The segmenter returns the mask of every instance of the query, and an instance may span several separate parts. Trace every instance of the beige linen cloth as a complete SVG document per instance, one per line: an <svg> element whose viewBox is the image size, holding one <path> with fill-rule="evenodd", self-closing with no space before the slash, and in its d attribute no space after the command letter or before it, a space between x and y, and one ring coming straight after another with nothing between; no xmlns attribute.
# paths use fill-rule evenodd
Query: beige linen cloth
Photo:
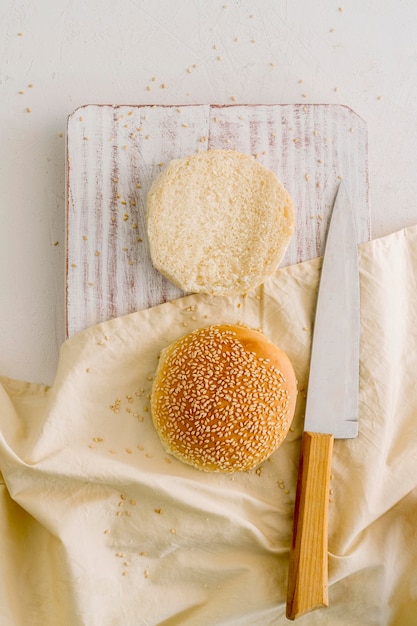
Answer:
<svg viewBox="0 0 417 626"><path fill-rule="evenodd" d="M289 623L285 617L286 583L299 450L302 432L313 321L321 263L318 259L278 271L261 289L243 298L191 296L92 327L63 343L55 383L50 387L4 379L0 391L0 464L5 482L1 487L0 625L5 626L274 626ZM417 625L417 226L395 234L360 246L361 301L360 432L358 439L335 442L330 497L329 528L329 607L299 618L298 624L339 626ZM166 455L153 428L149 407L149 395L160 349L180 336L198 327L221 322L241 323L260 328L291 356L301 388L293 427L282 447L254 471L229 475L205 474Z"/></svg>

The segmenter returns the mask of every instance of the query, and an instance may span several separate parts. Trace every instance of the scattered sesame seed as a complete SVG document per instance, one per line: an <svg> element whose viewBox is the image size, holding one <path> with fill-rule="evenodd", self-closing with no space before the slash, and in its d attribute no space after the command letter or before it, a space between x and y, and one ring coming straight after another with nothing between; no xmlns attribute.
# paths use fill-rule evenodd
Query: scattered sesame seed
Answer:
<svg viewBox="0 0 417 626"><path fill-rule="evenodd" d="M31 108L29 107L27 107L26 110L27 113L30 113L31 112Z"/></svg>

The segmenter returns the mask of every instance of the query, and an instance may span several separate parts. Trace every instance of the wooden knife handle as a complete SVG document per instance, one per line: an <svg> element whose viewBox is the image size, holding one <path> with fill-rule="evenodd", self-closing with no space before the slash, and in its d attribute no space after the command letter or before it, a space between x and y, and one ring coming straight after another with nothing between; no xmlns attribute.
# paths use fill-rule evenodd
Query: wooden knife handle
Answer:
<svg viewBox="0 0 417 626"><path fill-rule="evenodd" d="M310 611L328 605L328 510L330 474L334 435L308 432L303 433L295 506L292 543L290 554L286 614L287 618L293 620Z"/></svg>

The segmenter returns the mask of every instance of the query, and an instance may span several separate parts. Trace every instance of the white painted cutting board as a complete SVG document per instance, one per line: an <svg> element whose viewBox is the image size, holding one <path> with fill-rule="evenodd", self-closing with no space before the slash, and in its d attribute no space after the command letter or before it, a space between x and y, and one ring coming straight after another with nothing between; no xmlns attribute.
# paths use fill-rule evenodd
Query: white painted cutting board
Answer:
<svg viewBox="0 0 417 626"><path fill-rule="evenodd" d="M301 262L321 255L336 190L342 178L346 181L355 213L359 242L371 237L368 187L367 131L365 122L348 107L336 105L255 105L120 106L86 105L76 110L68 119L67 138L67 321L67 336L71 336L90 325L179 297L182 293L154 269L149 257L145 221L146 198L151 182L169 160L212 148L229 148L250 154L275 172L291 194L296 210L296 232L281 266Z"/></svg>

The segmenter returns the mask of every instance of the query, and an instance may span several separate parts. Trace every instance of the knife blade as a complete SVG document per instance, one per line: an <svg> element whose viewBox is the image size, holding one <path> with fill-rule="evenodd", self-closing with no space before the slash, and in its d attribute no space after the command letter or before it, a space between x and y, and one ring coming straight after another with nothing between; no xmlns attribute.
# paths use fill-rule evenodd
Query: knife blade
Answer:
<svg viewBox="0 0 417 626"><path fill-rule="evenodd" d="M315 315L303 437L301 445L288 576L286 616L292 620L317 608L328 606L328 532L327 525L331 463L334 438L355 438L358 432L360 306L358 255L354 218L345 184L341 182L339 186L333 208L325 246Z"/></svg>

